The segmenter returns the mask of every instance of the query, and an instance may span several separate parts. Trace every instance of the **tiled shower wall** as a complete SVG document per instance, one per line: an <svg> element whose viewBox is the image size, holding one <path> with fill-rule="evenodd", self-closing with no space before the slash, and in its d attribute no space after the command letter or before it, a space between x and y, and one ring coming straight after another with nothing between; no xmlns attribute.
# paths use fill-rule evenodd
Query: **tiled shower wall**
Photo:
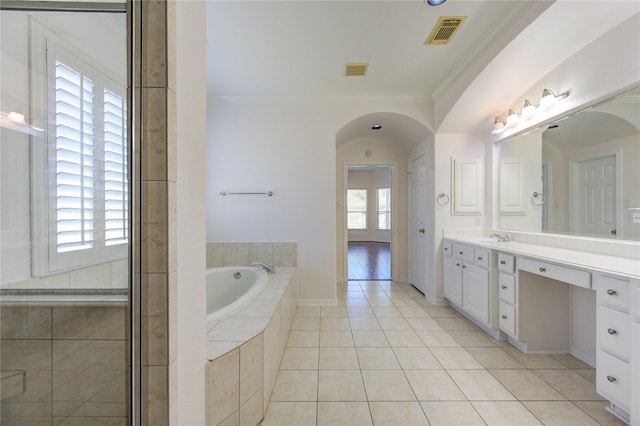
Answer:
<svg viewBox="0 0 640 426"><path fill-rule="evenodd" d="M127 317L127 306L26 306L3 306L0 312L0 369L2 373L1 383L0 424L7 425L96 424L126 425L128 412L127 389L127 342L125 334Z"/></svg>
<svg viewBox="0 0 640 426"><path fill-rule="evenodd" d="M142 53L140 66L142 70L142 135L138 146L140 162L136 177L141 182L140 212L141 256L137 270L140 271L142 316L141 344L142 358L142 401L143 425L164 425L177 423L177 411L175 407L177 388L177 333L176 329L177 269L176 193L177 171L175 28L175 2L170 0L145 0L137 4L142 6Z"/></svg>

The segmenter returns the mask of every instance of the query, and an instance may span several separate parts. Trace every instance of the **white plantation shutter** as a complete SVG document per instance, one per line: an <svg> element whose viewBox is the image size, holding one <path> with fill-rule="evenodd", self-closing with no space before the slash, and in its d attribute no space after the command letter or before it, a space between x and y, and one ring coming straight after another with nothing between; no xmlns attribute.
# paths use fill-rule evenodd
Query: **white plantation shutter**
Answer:
<svg viewBox="0 0 640 426"><path fill-rule="evenodd" d="M125 87L108 77L98 69L55 43L46 41L46 77L42 87L41 103L49 130L34 145L34 201L33 218L34 251L33 276L44 276L64 271L125 258L127 254L128 232L128 183L127 100ZM36 182L47 182L46 188Z"/></svg>
<svg viewBox="0 0 640 426"><path fill-rule="evenodd" d="M104 192L105 226L105 245L110 246L127 242L128 232L128 191L127 168L127 144L126 137L127 133L126 120L127 115L125 99L112 91L104 88Z"/></svg>
<svg viewBox="0 0 640 426"><path fill-rule="evenodd" d="M93 248L94 244L94 170L93 105L94 101L93 97L94 83L80 72L72 69L59 61L55 62L55 142L56 202L56 248L59 253Z"/></svg>

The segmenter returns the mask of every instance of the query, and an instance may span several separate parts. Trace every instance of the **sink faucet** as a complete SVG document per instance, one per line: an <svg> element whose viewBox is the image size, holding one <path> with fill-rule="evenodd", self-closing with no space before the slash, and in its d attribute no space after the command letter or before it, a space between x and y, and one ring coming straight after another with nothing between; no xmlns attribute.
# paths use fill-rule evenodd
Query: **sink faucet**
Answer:
<svg viewBox="0 0 640 426"><path fill-rule="evenodd" d="M510 241L509 234L502 234L494 233L489 235L490 238L497 238L497 241L500 242L506 242L508 243Z"/></svg>
<svg viewBox="0 0 640 426"><path fill-rule="evenodd" d="M267 263L259 262L256 262L252 263L248 266L259 266L263 268L267 273L274 273L276 272L275 267L265 264Z"/></svg>

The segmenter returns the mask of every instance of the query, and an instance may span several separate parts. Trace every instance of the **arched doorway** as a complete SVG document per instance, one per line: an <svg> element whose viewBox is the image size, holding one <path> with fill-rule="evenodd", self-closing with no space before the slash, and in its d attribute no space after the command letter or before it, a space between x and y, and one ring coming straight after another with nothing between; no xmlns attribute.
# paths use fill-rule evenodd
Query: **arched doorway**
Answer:
<svg viewBox="0 0 640 426"><path fill-rule="evenodd" d="M415 219L410 217L410 209L412 202L410 187L410 169L412 160L426 154L428 158L433 159L432 132L422 123L407 115L389 112L379 112L361 116L345 124L336 134L336 146L337 248L338 282L346 282L349 278L348 253L349 238L347 198L349 167L389 167L391 174L390 256L391 260L391 277L394 281L411 282L411 236ZM425 262L424 267L428 268L429 258L433 262L434 252L433 235L427 235L424 239L423 255L418 261ZM421 198L426 202L425 211L427 216L422 222L433 222L433 198L428 195L429 191L433 192L433 178L425 186L426 196ZM380 130L373 128L376 124L381 126ZM428 178L434 173L427 173ZM433 168L432 159L429 166ZM374 215L381 214L375 210Z"/></svg>

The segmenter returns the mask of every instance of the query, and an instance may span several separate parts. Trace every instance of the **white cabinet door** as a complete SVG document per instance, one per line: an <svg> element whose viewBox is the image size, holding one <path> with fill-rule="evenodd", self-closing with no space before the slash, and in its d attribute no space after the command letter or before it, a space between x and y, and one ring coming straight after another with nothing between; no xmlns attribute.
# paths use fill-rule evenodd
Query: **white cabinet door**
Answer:
<svg viewBox="0 0 640 426"><path fill-rule="evenodd" d="M452 159L453 198L452 213L459 214L480 215L483 209L484 189L484 178L483 159Z"/></svg>
<svg viewBox="0 0 640 426"><path fill-rule="evenodd" d="M444 297L448 299L451 302L459 306L462 306L462 273L461 275L462 262L454 258L445 257L444 261L443 280L443 289Z"/></svg>
<svg viewBox="0 0 640 426"><path fill-rule="evenodd" d="M472 265L465 264L463 268L462 277L463 288L462 292L463 296L463 300L462 307L468 312L478 319L487 324L489 323L489 272L485 270Z"/></svg>

